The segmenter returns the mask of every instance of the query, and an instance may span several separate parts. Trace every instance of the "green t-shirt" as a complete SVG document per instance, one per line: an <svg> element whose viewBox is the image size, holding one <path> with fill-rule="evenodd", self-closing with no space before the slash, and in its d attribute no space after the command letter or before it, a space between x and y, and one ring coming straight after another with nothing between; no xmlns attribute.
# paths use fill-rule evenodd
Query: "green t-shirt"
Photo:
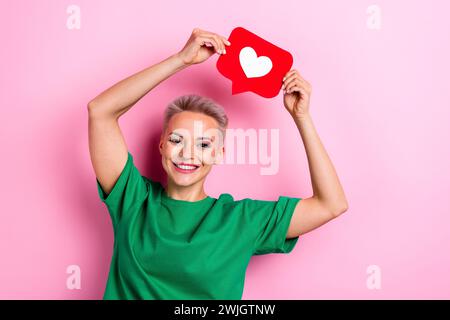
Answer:
<svg viewBox="0 0 450 320"><path fill-rule="evenodd" d="M298 237L286 239L287 232L295 206L302 198L279 197L278 201L255 200L247 198L237 201L228 193L221 194L218 199L209 196L199 201L192 202L170 198L160 183L142 176L134 164L132 155L128 151L128 158L125 166L109 195L105 194L97 180L98 194L109 210L114 230L114 246L108 279L103 299L184 299L188 300L203 299L242 299L246 269L252 255L291 252L297 242Z"/></svg>

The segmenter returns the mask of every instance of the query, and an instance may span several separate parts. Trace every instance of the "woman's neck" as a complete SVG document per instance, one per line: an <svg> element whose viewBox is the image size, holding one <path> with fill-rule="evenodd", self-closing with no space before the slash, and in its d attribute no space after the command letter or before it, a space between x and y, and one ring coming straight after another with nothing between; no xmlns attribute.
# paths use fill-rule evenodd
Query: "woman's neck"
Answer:
<svg viewBox="0 0 450 320"><path fill-rule="evenodd" d="M164 188L166 193L169 197L178 200L191 201L199 201L205 199L207 195L204 190L203 186L200 182L196 184L188 186L181 186L177 185L170 181L169 180L167 186Z"/></svg>

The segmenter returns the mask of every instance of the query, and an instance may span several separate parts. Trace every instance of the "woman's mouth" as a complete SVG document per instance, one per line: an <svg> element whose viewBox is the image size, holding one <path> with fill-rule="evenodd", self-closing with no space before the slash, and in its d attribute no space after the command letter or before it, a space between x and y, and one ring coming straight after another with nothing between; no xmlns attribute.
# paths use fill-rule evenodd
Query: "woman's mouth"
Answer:
<svg viewBox="0 0 450 320"><path fill-rule="evenodd" d="M191 164L181 164L183 163L178 164L172 161L173 167L174 165L175 170L181 173L192 173L196 171L200 166L195 165Z"/></svg>

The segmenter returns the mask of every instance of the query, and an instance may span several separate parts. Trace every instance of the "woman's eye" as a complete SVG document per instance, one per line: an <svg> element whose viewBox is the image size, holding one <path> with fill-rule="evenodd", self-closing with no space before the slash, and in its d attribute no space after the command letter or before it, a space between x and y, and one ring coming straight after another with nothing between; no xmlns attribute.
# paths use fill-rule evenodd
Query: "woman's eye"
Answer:
<svg viewBox="0 0 450 320"><path fill-rule="evenodd" d="M210 146L210 144L208 143L202 143L200 144L202 148L209 148Z"/></svg>
<svg viewBox="0 0 450 320"><path fill-rule="evenodd" d="M175 139L169 139L170 142L177 144L181 142L181 140Z"/></svg>

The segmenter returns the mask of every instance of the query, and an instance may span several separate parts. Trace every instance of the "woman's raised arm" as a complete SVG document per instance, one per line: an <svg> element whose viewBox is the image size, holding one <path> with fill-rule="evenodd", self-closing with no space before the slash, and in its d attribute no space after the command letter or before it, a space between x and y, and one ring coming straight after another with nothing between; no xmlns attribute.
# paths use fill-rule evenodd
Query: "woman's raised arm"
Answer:
<svg viewBox="0 0 450 320"><path fill-rule="evenodd" d="M145 95L160 83L178 71L186 67L176 53L164 60L126 78L115 84L111 87L104 91L88 103L89 116L104 117L109 117L118 118L127 111L141 99Z"/></svg>
<svg viewBox="0 0 450 320"><path fill-rule="evenodd" d="M226 39L216 34L195 28L182 50L160 62L122 80L100 94L88 103L89 122L88 126L89 146L91 161L97 178L105 193L109 194L119 177L126 163L128 156L128 150L118 122L119 117L125 113L147 93L160 83L175 73L190 65L202 62L209 58L214 52L221 53L225 45Z"/></svg>
<svg viewBox="0 0 450 320"><path fill-rule="evenodd" d="M312 88L309 82L302 78L296 68L288 72L283 80L284 98L284 104L287 111L291 114L298 129L306 151L310 172L313 192L313 196L309 198L303 199L297 204L287 233L287 238L295 237L306 233L324 224L348 210L347 200L335 169L323 145L315 128L309 112L309 105Z"/></svg>
<svg viewBox="0 0 450 320"><path fill-rule="evenodd" d="M210 32L195 28L185 45L179 52L170 56L164 60L122 80L100 94L88 103L88 110L91 115L113 117L117 118L127 111L145 95L160 83L175 73L193 64L201 63L210 57L215 52L222 54L225 50L225 45L230 45L226 38Z"/></svg>

